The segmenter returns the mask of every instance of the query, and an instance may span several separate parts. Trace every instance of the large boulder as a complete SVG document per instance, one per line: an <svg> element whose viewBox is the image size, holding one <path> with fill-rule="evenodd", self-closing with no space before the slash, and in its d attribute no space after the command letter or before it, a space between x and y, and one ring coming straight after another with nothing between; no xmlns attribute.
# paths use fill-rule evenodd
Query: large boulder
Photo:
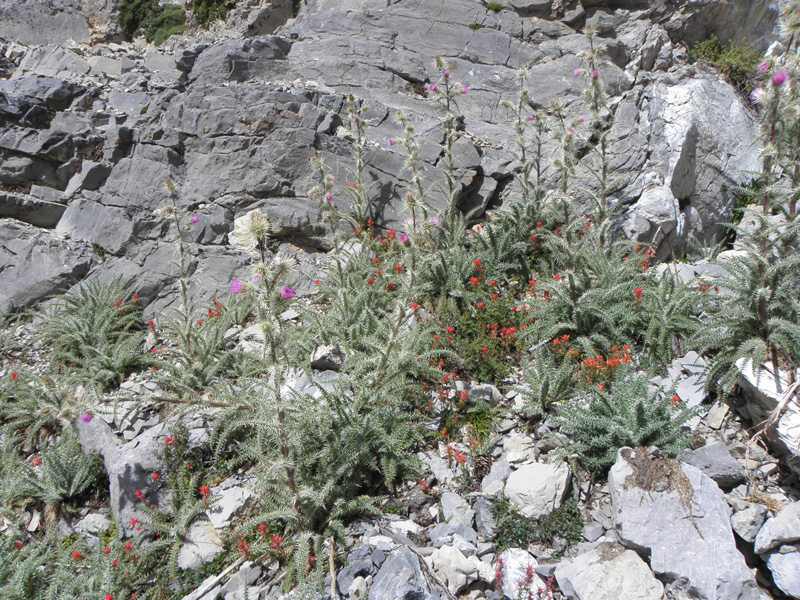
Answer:
<svg viewBox="0 0 800 600"><path fill-rule="evenodd" d="M668 583L683 579L691 595L702 600L725 598L741 600L758 600L760 595L752 573L737 549L730 522L731 510L717 484L695 467L669 458L657 457L646 449L622 448L609 474L609 491L611 496L615 530L623 545L649 557L650 568L663 581Z"/></svg>

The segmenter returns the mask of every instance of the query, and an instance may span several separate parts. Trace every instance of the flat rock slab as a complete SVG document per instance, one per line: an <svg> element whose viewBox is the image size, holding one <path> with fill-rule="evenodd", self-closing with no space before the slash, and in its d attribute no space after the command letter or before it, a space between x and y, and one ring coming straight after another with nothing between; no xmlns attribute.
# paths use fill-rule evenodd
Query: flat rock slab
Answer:
<svg viewBox="0 0 800 600"><path fill-rule="evenodd" d="M766 552L785 544L797 542L800 538L800 501L782 507L776 516L767 520L759 531L755 539L754 551L758 554Z"/></svg>
<svg viewBox="0 0 800 600"><path fill-rule="evenodd" d="M554 464L538 463L524 464L509 475L504 491L505 497L518 507L523 515L529 518L540 518L560 506L565 496L570 476L570 469L563 463Z"/></svg>
<svg viewBox="0 0 800 600"><path fill-rule="evenodd" d="M609 490L611 496L615 529L623 545L642 553L649 553L651 570L663 581L668 583L682 578L687 580L689 594L702 600L736 599L741 600L759 600L760 594L752 574L736 547L730 521L731 511L720 488L696 467L667 458L656 458L645 449L622 448L609 474Z"/></svg>
<svg viewBox="0 0 800 600"><path fill-rule="evenodd" d="M568 598L576 600L661 600L664 592L662 583L657 580L648 566L635 551L626 549L620 544L604 542L587 552L570 561L562 561L554 572L560 589Z"/></svg>
<svg viewBox="0 0 800 600"><path fill-rule="evenodd" d="M699 448L693 451L679 456L677 460L696 467L713 480L722 488L731 488L745 481L746 475L744 468L731 454L723 442Z"/></svg>
<svg viewBox="0 0 800 600"><path fill-rule="evenodd" d="M447 592L428 579L417 555L407 548L400 547L391 552L374 578L368 594L368 600L393 600L411 598L415 600L443 600L447 598Z"/></svg>

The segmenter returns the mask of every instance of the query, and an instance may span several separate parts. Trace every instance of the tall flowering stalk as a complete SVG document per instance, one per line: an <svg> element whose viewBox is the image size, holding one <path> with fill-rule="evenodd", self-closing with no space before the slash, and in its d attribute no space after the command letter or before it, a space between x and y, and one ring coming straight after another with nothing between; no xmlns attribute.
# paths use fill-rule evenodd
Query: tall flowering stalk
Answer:
<svg viewBox="0 0 800 600"><path fill-rule="evenodd" d="M539 213L544 195L544 176L547 168L542 159L542 154L547 125L544 113L533 111L530 104L529 91L525 86L527 74L527 69L521 68L518 72L519 94L515 105L503 100L502 105L512 112L514 118L515 138L516 151L513 156L521 163L521 171L517 176L521 189L524 204L533 203L534 213Z"/></svg>
<svg viewBox="0 0 800 600"><path fill-rule="evenodd" d="M589 51L581 55L587 66L583 71L587 81L587 88L585 94L591 113L589 124L591 135L592 150L598 155L600 163L599 169L590 169L599 186L599 192L595 200L595 212L594 219L597 224L604 228L608 212L607 202L609 189L608 173L609 159L607 153L608 136L613 124L613 114L608 108L608 99L604 89L600 68L603 64L599 57L603 50L596 46L596 31L590 25L583 30L589 44ZM601 247L605 241L605 231L601 229L599 240Z"/></svg>
<svg viewBox="0 0 800 600"><path fill-rule="evenodd" d="M447 187L446 191L447 213L450 235L454 236L457 221L456 214L458 209L457 204L459 198L461 177L457 174L455 166L456 160L454 153L455 144L459 136L458 129L459 117L457 113L458 107L455 99L458 86L454 85L444 61L440 56L435 56L435 65L440 74L440 84L429 84L429 90L434 100L444 111L442 119L442 130L444 137L442 148L442 172L445 177Z"/></svg>
<svg viewBox="0 0 800 600"><path fill-rule="evenodd" d="M252 212L247 225L247 231L261 259L254 265L252 281L242 289L255 297L256 315L264 337L262 357L269 365L276 410L278 436L287 482L293 498L293 509L300 514L299 500L292 457L287 434L285 403L281 392L284 370L289 366L288 348L289 332L285 323L280 319L280 315L287 310L296 294L295 290L288 282L289 275L296 264L292 259L269 258L266 250L272 227L266 216L259 212Z"/></svg>
<svg viewBox="0 0 800 600"><path fill-rule="evenodd" d="M364 121L362 117L366 109L350 94L347 108L350 124L350 131L354 133L355 139L352 148L352 153L355 163L355 168L349 170L355 181L347 185L346 190L350 198L353 211L352 217L353 225L357 232L365 230L370 213L369 188L365 188L363 174L367 164L366 157L366 137Z"/></svg>

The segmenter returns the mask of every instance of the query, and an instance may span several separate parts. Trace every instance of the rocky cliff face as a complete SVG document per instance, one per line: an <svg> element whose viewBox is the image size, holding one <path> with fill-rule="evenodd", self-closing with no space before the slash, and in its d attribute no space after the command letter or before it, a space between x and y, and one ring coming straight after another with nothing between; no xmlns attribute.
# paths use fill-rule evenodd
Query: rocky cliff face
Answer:
<svg viewBox="0 0 800 600"><path fill-rule="evenodd" d="M118 42L117 0L13 0L0 7L0 34L3 38L0 91L0 313L24 307L87 276L105 278L118 273L134 277L150 316L172 303L175 277L173 231L152 213L166 200L165 178L176 182L180 206L200 217L192 230L193 280L199 294L210 294L244 271L248 256L230 245L235 219L258 207L277 224L284 251L297 255L309 282L324 243L316 205L306 197L315 180L309 159L316 155L335 171L338 186L348 181L350 140L341 126L346 118L345 98L349 93L369 107L366 117L373 204L380 227L398 226L396 211L408 181L403 155L385 141L401 132L395 113L404 109L414 121L431 184L435 183L440 138L439 109L427 95L426 86L436 77L433 55L443 56L454 79L469 90L458 101L464 132L455 149L463 179L459 202L466 209L505 206L521 196L513 175L519 165L509 148L514 135L512 118L500 101L516 97L518 69L526 68L525 84L535 109L558 99L572 117L586 112L583 77L572 77L589 45L579 30L589 24L597 30L609 61L601 71L614 120L609 151L614 175L611 200L623 208L618 228L630 237L659 246L661 254L690 242L706 242L720 236L733 202L729 189L758 167L757 127L746 105L718 73L705 66L687 64L686 45L702 37L711 25L724 37L745 37L766 46L772 41L777 12L772 2L680 2L505 0L497 13L475 0L309 0L291 21L287 2L241 1L227 23L169 40L164 48ZM583 186L593 185L585 172Z"/></svg>

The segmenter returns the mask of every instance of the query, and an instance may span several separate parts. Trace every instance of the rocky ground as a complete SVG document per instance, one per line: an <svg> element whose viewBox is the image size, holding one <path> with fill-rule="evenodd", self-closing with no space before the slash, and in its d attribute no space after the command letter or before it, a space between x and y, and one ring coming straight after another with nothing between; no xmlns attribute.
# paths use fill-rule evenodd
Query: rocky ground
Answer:
<svg viewBox="0 0 800 600"><path fill-rule="evenodd" d="M409 179L402 154L385 141L401 132L394 113L402 109L414 117L431 183L440 160L437 111L424 89L435 77L433 55L441 55L467 93L458 101L465 131L458 148L462 207L484 209L515 202L520 193L513 184L517 164L508 144L514 124L500 100L515 98L519 67L529 67L524 81L536 108L558 98L573 116L584 112L583 80L572 76L587 48L580 27L594 25L608 51L602 72L615 122L610 134L615 201L627 207L619 227L628 236L657 246L659 255L720 235L734 200L729 189L758 167L758 126L737 92L707 65L687 63L687 49L712 24L722 37L740 36L768 48L773 41L776 15L769 2L565 2L509 0L498 13L473 0L309 0L293 20L286 3L242 2L226 24L171 39L161 48L121 41L111 14L117 2L61 0L46 3L15 1L0 8L0 259L0 314L24 309L85 279L134 278L148 320L176 303L175 231L152 213L166 201L165 178L176 182L180 207L200 217L190 233L192 284L197 297L208 297L244 275L251 259L236 237L248 212L259 209L278 227L279 252L299 258L300 295L310 294L327 247L316 204L305 194L315 183L310 157L321 156L340 182L348 181L347 94L366 102L370 169L383 228L397 225L401 191ZM407 598L576 598L584 600L800 598L800 409L791 405L768 435L752 439L781 399L773 382L742 363L739 394L711 405L702 388L703 357L689 353L651 384L675 389L679 401L703 410L689 425L698 441L675 461L653 449L622 449L607 481L593 482L555 458L558 431L551 422L529 431L519 393L465 380L453 388L492 398L502 409L489 462L458 464L453 455L467 448L457 443L424 449L419 456L428 470L422 482L407 482L378 518L361 520L347 527L348 563L326 581L326 590L355 600ZM139 515L129 500L160 467L159 448L176 423L157 409L158 386L144 372L121 385L126 401L80 425L83 444L102 453L110 482L110 508L122 534ZM196 568L223 552L223 539L257 501L244 469L211 488L219 506L192 526L179 558L181 568ZM573 499L584 523L576 544L561 537L500 550L490 501L505 499L527 518L539 518ZM241 559L185 597L197 600L282 597L277 562L253 563ZM49 354L34 339L35 323L21 322L6 330L0 378L20 361L44 374ZM85 507L77 518L60 522L63 533L92 537L109 528L109 508ZM299 374L287 385L308 391L335 376L337 356L322 349L314 382ZM702 263L670 265L686 280L712 282L721 273ZM192 445L209 439L203 413L184 422ZM231 333L237 344L259 344L246 330ZM35 531L43 515L27 513L27 530Z"/></svg>

